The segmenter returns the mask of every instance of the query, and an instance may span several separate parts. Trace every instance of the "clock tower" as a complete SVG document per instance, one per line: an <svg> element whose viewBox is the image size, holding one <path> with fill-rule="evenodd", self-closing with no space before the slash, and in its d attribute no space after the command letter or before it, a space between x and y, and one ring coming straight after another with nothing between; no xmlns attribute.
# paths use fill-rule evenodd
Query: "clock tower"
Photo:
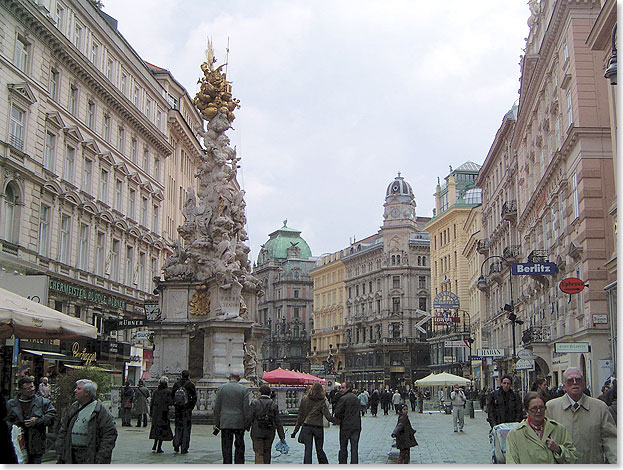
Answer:
<svg viewBox="0 0 623 470"><path fill-rule="evenodd" d="M415 228L416 214L416 205L413 192L410 184L406 182L399 172L397 177L389 185L386 191L386 197L384 205L384 219L383 228L402 226L410 226Z"/></svg>

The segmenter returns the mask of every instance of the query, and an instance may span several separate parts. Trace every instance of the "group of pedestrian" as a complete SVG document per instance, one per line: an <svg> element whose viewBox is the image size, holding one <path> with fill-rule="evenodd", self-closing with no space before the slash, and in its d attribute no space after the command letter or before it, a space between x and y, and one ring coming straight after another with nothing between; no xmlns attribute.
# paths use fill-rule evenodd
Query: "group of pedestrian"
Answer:
<svg viewBox="0 0 623 470"><path fill-rule="evenodd" d="M488 420L492 428L498 424L518 422L519 424L509 431L506 443L506 462L521 464L567 463L590 464L617 463L617 450L616 425L608 405L599 399L591 397L585 393L586 385L582 373L578 368L570 367L564 373L563 395L555 398L549 398L549 394L541 381L536 382L533 388L521 401L518 393L511 389L512 380L510 376L503 376L500 388L492 393L488 406Z"/></svg>

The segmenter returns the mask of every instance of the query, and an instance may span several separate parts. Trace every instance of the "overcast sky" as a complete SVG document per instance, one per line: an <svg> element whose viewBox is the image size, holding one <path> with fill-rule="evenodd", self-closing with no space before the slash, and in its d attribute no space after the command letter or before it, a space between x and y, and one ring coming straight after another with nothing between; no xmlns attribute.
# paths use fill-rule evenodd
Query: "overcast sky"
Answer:
<svg viewBox="0 0 623 470"><path fill-rule="evenodd" d="M360 239L376 233L382 223L384 192L399 170L414 189L418 216L432 216L436 180L468 160L482 164L504 115L518 98L520 69L518 65L528 31L529 10L526 0L456 0L434 1L412 0L351 1L245 0L104 0L104 11L119 21L119 30L143 59L168 70L194 97L208 37L212 39L218 64L224 63L229 39L228 79L233 82L233 95L242 102L228 136L242 158L239 180L245 190L251 260L255 261L260 247L287 217L289 227L300 229L314 256L348 247L350 237Z"/></svg>

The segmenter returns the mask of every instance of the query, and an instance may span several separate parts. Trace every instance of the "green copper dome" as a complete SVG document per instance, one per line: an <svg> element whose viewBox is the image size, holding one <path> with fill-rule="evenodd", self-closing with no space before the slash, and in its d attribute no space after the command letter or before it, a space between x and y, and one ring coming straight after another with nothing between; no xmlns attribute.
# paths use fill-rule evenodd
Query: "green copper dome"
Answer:
<svg viewBox="0 0 623 470"><path fill-rule="evenodd" d="M302 259L308 259L312 254L307 242L300 236L301 231L287 227L287 218L282 228L278 229L269 235L269 239L261 248L258 258L258 265L271 259L285 259L289 258Z"/></svg>

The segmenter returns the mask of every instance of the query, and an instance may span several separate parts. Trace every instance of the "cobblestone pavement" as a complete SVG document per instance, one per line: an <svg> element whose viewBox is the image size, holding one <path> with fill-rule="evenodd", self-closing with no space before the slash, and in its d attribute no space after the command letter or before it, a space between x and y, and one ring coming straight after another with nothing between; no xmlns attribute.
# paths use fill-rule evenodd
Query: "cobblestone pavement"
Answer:
<svg viewBox="0 0 623 470"><path fill-rule="evenodd" d="M419 446L411 449L411 463L424 464L490 464L490 445L488 439L489 426L484 413L478 410L473 420L466 416L464 433L453 433L452 415L437 412L409 413L411 423L417 431L416 436ZM212 436L212 425L193 425L189 454L174 454L171 442L165 442L163 446L164 454L156 454L151 452L152 441L148 439L149 428L121 427L120 420L116 420L119 436L113 453L112 464L162 464L166 465L189 464L215 464L222 463L220 447L220 436ZM390 436L397 420L395 413L383 416L382 412L376 419L369 414L362 418L363 428L359 445L359 462L367 464L380 464L395 463L398 451L391 447L393 440ZM290 452L287 456L274 452L273 464L300 464L303 460L303 445L288 437L294 427L289 425L286 434ZM325 443L324 448L330 464L337 464L339 426L333 426L325 429ZM249 434L245 432L245 462L250 464L254 462L254 455ZM317 463L314 450L313 455L313 463ZM43 463L55 463L52 459Z"/></svg>

